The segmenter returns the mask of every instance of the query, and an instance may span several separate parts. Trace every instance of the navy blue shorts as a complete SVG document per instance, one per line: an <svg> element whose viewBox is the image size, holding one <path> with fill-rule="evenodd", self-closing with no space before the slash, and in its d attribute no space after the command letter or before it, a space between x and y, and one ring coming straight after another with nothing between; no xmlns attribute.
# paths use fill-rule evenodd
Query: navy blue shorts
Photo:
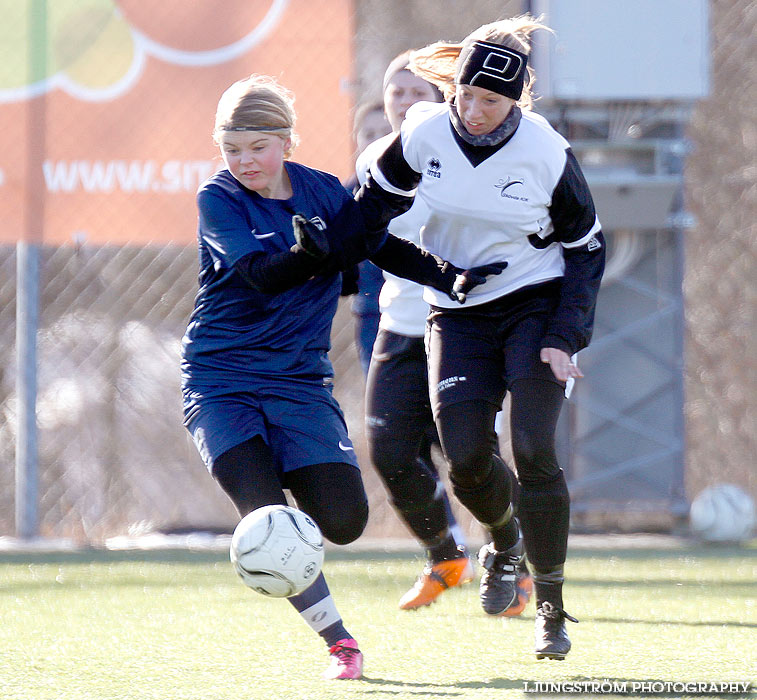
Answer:
<svg viewBox="0 0 757 700"><path fill-rule="evenodd" d="M343 413L332 393L331 388L320 383L283 381L273 382L238 392L206 396L191 387L184 388L184 424L192 435L196 446L208 469L212 470L213 461L231 448L248 440L257 435L261 435L273 454L278 469L285 472L309 465L334 462L351 464L358 467L355 451L349 436Z"/></svg>
<svg viewBox="0 0 757 700"><path fill-rule="evenodd" d="M564 385L554 375L549 365L540 361L541 341L558 302L559 282L548 282L522 289L490 302L467 308L444 309L432 306L428 321L426 340L429 359L429 382L432 407L436 418L443 407L464 401L479 400L501 407L506 392L516 379L540 379Z"/></svg>

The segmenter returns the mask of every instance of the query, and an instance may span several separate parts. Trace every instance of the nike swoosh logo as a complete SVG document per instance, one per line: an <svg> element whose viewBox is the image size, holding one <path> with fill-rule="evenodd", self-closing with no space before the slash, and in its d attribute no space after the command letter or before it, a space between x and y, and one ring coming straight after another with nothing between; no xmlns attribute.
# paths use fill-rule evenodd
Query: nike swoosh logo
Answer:
<svg viewBox="0 0 757 700"><path fill-rule="evenodd" d="M338 445L341 450L346 452L347 451L354 451L354 448L350 446L345 446L340 440L338 444Z"/></svg>
<svg viewBox="0 0 757 700"><path fill-rule="evenodd" d="M262 239L268 238L276 235L277 232L272 232L261 234L256 233L254 229L252 232L254 237L259 240Z"/></svg>

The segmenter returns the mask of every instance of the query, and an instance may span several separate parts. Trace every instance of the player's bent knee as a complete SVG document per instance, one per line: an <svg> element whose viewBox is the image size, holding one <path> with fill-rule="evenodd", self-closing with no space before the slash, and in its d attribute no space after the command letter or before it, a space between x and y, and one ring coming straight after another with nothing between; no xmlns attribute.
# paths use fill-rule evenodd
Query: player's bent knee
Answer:
<svg viewBox="0 0 757 700"><path fill-rule="evenodd" d="M517 443L513 439L513 455L520 477L525 480L536 481L552 481L560 474L560 470L555 451L551 446L529 441Z"/></svg>
<svg viewBox="0 0 757 700"><path fill-rule="evenodd" d="M452 481L457 486L470 489L475 488L490 479L492 470L492 457L490 451L486 450L472 450L452 455L447 455L450 469L449 474Z"/></svg>
<svg viewBox="0 0 757 700"><path fill-rule="evenodd" d="M554 435L554 427L551 422L530 421L527 425L521 420L511 427L511 441L514 460L518 470L519 477L522 481L545 482L554 480L561 473L556 454Z"/></svg>
<svg viewBox="0 0 757 700"><path fill-rule="evenodd" d="M325 538L336 544L347 544L358 538L365 528L368 518L368 502L359 468L349 463L335 462L310 465L288 472L286 483L298 505L315 519Z"/></svg>
<svg viewBox="0 0 757 700"><path fill-rule="evenodd" d="M327 515L316 520L325 538L337 545L345 545L357 540L367 526L369 509L367 501Z"/></svg>
<svg viewBox="0 0 757 700"><path fill-rule="evenodd" d="M324 503L312 513L321 530L324 537L335 544L342 545L348 544L356 540L363 532L368 522L369 508L367 498L355 498L351 500L343 499L338 503Z"/></svg>

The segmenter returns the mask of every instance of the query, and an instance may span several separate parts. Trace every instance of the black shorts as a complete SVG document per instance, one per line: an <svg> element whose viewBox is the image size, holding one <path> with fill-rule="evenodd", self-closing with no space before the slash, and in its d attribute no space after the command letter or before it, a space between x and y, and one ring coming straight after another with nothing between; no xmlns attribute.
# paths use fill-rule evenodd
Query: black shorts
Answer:
<svg viewBox="0 0 757 700"><path fill-rule="evenodd" d="M426 339L428 352L430 393L434 415L438 416L440 409L448 405L471 400L485 401L500 407L506 392L516 379L541 379L564 385L554 375L549 365L540 361L540 349L549 319L553 316L558 300L560 281L551 281L527 287L490 302L468 308L447 309L431 306Z"/></svg>
<svg viewBox="0 0 757 700"><path fill-rule="evenodd" d="M427 362L423 338L403 336L380 328L375 342L366 387L366 430L369 440L383 433L391 435L393 440L408 440L417 446L422 436L434 428L429 396Z"/></svg>

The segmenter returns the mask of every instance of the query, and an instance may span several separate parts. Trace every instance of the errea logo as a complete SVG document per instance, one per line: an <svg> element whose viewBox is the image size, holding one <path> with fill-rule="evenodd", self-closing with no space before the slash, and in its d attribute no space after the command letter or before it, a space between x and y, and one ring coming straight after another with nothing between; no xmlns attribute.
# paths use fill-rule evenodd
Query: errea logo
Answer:
<svg viewBox="0 0 757 700"><path fill-rule="evenodd" d="M509 175L506 179L500 179L494 186L501 191L500 192L501 197L519 201L528 202L528 197L518 196L509 191L512 187L525 184L523 179L512 179Z"/></svg>
<svg viewBox="0 0 757 700"><path fill-rule="evenodd" d="M427 164L428 166L426 172L430 177L439 178L441 177L441 163L438 158L432 156L429 160Z"/></svg>
<svg viewBox="0 0 757 700"><path fill-rule="evenodd" d="M602 246L600 241L595 236L591 236L593 237L588 241L587 246L587 251L590 252L601 248Z"/></svg>

